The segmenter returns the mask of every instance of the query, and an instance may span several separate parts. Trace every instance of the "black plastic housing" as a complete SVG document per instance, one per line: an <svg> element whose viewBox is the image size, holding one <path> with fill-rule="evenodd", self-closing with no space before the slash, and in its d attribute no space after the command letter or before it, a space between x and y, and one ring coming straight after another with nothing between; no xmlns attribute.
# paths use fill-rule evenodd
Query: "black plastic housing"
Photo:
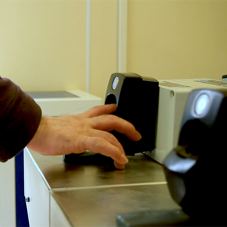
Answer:
<svg viewBox="0 0 227 227"><path fill-rule="evenodd" d="M227 126L227 95L226 91L220 91L201 89L190 92L183 117L179 138L178 146L169 153L163 162L163 166L170 193L172 197L192 219L198 225L226 225L227 223L225 216L225 205L227 201L226 186L226 176L227 140L226 130ZM206 110L201 114L196 114L196 106L199 99L204 93L208 98Z"/></svg>
<svg viewBox="0 0 227 227"><path fill-rule="evenodd" d="M111 132L119 141L122 145L127 155L132 155L145 151L152 151L155 147L155 141L157 118L158 107L159 89L159 83L156 79L143 77L137 74L133 73L113 73L110 78L106 94L105 104L109 104L116 103L117 109L115 115L128 121L132 123L142 136L142 138L139 142L132 141L125 136L115 131ZM115 83L117 79L118 83Z"/></svg>

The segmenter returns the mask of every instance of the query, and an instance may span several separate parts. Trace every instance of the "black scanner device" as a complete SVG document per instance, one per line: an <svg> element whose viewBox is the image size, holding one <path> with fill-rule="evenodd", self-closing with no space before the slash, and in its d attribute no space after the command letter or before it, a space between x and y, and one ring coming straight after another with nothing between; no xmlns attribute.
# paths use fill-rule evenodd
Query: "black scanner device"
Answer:
<svg viewBox="0 0 227 227"><path fill-rule="evenodd" d="M152 78L142 77L137 74L133 73L115 73L111 75L111 76L107 90L105 104L116 104L117 108L115 115L128 121L132 123L142 136L141 140L136 142L129 139L124 135L114 131L111 132L119 141L122 145L126 153L126 155L131 156L144 151L152 151L155 147L155 141L156 127L158 107L159 87L158 81Z"/></svg>
<svg viewBox="0 0 227 227"><path fill-rule="evenodd" d="M181 206L183 211L188 215L195 225L217 226L220 225L227 226L226 211L226 204L227 200L226 187L226 182L227 145L226 141L227 117L227 94L226 90L221 91L201 89L192 91L189 96L183 117L179 138L178 146L169 153L163 162L163 166L170 193L174 201Z"/></svg>
<svg viewBox="0 0 227 227"><path fill-rule="evenodd" d="M159 82L155 79L147 77L143 77L135 73L113 73L110 78L106 93L105 104L116 104L116 112L111 113L132 123L142 136L141 141L133 141L129 139L124 135L115 131L110 132L117 138L122 145L125 151L127 156L133 156L137 153L154 150L155 146L155 140L158 108L159 86ZM87 151L81 154L76 154L64 155L64 162L72 164L103 164L111 162L113 161L111 159L100 154L95 153L91 151Z"/></svg>

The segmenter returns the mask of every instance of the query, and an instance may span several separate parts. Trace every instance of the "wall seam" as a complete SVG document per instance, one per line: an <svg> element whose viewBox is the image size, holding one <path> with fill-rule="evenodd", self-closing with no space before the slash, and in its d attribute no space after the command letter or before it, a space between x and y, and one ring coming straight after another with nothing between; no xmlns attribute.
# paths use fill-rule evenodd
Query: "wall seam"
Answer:
<svg viewBox="0 0 227 227"><path fill-rule="evenodd" d="M128 5L128 0L119 0L119 13L118 17L119 21L118 22L118 72L126 72L127 70L127 29Z"/></svg>

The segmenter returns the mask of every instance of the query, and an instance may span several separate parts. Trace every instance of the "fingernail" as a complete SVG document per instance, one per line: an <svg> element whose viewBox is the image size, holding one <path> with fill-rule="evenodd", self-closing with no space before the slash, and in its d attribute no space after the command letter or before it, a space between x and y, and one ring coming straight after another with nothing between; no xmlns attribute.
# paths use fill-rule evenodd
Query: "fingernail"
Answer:
<svg viewBox="0 0 227 227"><path fill-rule="evenodd" d="M121 156L121 160L125 163L124 164L128 163L128 159L123 153Z"/></svg>
<svg viewBox="0 0 227 227"><path fill-rule="evenodd" d="M138 140L140 140L142 137L140 133L138 132L137 131L138 136Z"/></svg>

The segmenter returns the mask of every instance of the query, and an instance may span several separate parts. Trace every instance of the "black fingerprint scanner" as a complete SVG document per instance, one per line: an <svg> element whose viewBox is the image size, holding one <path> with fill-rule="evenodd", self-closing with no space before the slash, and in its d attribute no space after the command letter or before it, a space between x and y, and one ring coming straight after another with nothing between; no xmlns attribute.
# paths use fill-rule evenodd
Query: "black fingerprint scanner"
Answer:
<svg viewBox="0 0 227 227"><path fill-rule="evenodd" d="M122 145L127 155L132 155L145 151L152 151L155 147L155 141L156 127L158 107L159 87L159 83L156 79L144 77L134 73L113 73L110 78L106 94L105 104L109 104L116 103L117 109L115 115L124 119L132 123L142 136L142 138L139 142L132 141L125 136L115 131L111 132L119 141Z"/></svg>
<svg viewBox="0 0 227 227"><path fill-rule="evenodd" d="M105 104L116 104L117 108L116 112L113 114L128 121L132 123L142 136L141 140L136 142L129 139L126 136L115 131L111 132L119 141L122 145L126 153L126 155L131 156L135 155L135 153L139 153L153 150L155 147L155 143L156 127L158 107L159 87L159 83L156 79L143 77L137 74L133 73L113 73L110 78L106 94ZM112 163L112 160L99 154L94 153L91 151L80 154L76 154L64 155L63 161L67 163L74 164L93 164Z"/></svg>

